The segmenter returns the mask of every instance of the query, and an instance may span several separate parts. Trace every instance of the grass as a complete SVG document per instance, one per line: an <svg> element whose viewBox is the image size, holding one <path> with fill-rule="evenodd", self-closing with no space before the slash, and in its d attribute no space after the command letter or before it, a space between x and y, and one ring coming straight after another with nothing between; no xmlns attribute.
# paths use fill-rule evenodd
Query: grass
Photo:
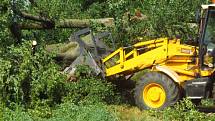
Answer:
<svg viewBox="0 0 215 121"><path fill-rule="evenodd" d="M193 106L190 102L190 101L185 99L180 103L171 108L169 107L167 108L162 111L156 111L144 110L142 111L135 106L132 106L128 104L110 105L99 103L90 105L76 105L70 102L64 103L60 105L54 110L52 110L50 118L44 118L40 117L34 113L26 112L21 109L23 108L18 107L13 111L7 108L4 108L3 112L3 116L0 117L0 121L31 121L35 120L42 121L77 121L209 121L215 121L215 114L209 114L198 112Z"/></svg>
<svg viewBox="0 0 215 121"><path fill-rule="evenodd" d="M18 105L12 110L0 104L0 121L29 121L33 120L44 121L48 120L49 121L103 121L183 121L206 121L208 120L215 121L215 114L210 114L210 115L198 112L195 107L190 100L185 99L173 107L169 107L161 111L152 111L146 110L142 111L135 106L133 96L133 83L122 80L120 86L121 87L117 87L117 92L121 94L115 96L120 97L118 103L116 103L118 99L111 101L108 103L102 100L105 97L112 98L113 95L109 94L114 93L113 88L108 88L108 86L112 86L114 85L105 84L101 83L101 80L92 79L88 78L83 80L78 83L70 83L73 88L69 88L71 92L70 98L65 98L63 103L59 104L54 107L46 107L40 106L37 108L25 110ZM144 71L140 71L133 77L134 83L146 72ZM213 101L209 100L203 100L202 102L204 106L208 106L213 105ZM84 72L82 68L81 70L82 74ZM89 72L89 69L84 71ZM75 98L78 101L74 101Z"/></svg>
<svg viewBox="0 0 215 121"><path fill-rule="evenodd" d="M4 116L0 117L0 121L117 121L117 117L112 113L108 110L107 105L102 104L88 105L76 105L72 103L68 102L67 103L61 104L57 109L53 110L52 109L51 115L49 118L40 116L36 113L26 111L26 112L22 110L18 105L15 110L11 110L7 108L6 107L3 111L3 115Z"/></svg>
<svg viewBox="0 0 215 121"><path fill-rule="evenodd" d="M172 107L165 108L165 109L161 111L151 110L144 110L142 111L135 106L126 105L112 105L108 106L108 109L111 113L115 114L119 121L215 121L215 114L213 113L206 113L200 112L196 109L195 105L193 105L191 101L187 99L184 99L182 100ZM205 100L203 100L205 104L207 104L211 103L211 101Z"/></svg>
<svg viewBox="0 0 215 121"><path fill-rule="evenodd" d="M116 117L117 117L119 121L159 121L156 118L150 115L150 111L142 111L136 107L135 106L123 105L111 105L109 106L108 107L109 111L116 115Z"/></svg>

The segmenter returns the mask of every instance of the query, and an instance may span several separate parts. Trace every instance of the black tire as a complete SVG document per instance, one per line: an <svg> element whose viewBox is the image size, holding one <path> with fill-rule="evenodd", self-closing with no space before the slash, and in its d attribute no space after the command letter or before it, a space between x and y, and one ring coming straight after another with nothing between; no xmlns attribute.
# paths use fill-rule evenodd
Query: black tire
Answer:
<svg viewBox="0 0 215 121"><path fill-rule="evenodd" d="M156 109L161 110L165 108L166 107L174 105L179 99L180 97L180 92L179 87L171 78L164 74L159 72L150 72L148 73L147 73L143 76L141 78L139 82L136 86L135 91L135 97L134 95L136 105L141 109L145 110L150 109ZM165 93L165 101L163 101L162 105L158 107L151 107L145 103L145 101L143 97L144 94L143 93L146 86L150 84L159 84L157 85L161 86Z"/></svg>

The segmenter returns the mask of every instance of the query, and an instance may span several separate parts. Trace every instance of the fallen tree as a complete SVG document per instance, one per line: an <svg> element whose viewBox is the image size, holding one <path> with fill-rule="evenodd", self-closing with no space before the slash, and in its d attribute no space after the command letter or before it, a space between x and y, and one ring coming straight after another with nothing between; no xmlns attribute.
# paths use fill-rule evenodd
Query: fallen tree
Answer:
<svg viewBox="0 0 215 121"><path fill-rule="evenodd" d="M18 26L19 26L21 30L32 29L45 29L62 28L81 28L90 27L91 22L92 23L101 24L108 27L114 26L114 19L112 18L102 18L100 19L63 19L56 22L44 22L38 23L40 22L34 23L25 23L23 22L18 24Z"/></svg>
<svg viewBox="0 0 215 121"><path fill-rule="evenodd" d="M18 15L21 19L22 18L29 21L20 22L16 22L12 23L11 24L9 27L12 34L19 44L20 40L21 42L22 34L21 30L32 30L30 29L39 30L49 29L60 28L83 28L90 27L92 23L100 24L107 27L113 27L114 25L114 20L113 18L109 18L91 19L66 19L54 20L47 17L42 16L38 15L34 15L21 11L15 11L14 13Z"/></svg>

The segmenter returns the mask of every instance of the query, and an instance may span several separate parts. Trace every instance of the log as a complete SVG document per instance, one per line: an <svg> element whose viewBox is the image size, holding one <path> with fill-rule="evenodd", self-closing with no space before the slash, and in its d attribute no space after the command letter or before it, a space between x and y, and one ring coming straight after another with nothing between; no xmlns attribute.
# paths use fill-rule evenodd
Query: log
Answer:
<svg viewBox="0 0 215 121"><path fill-rule="evenodd" d="M91 23L94 23L101 24L108 27L114 26L114 19L112 18L102 18L100 19L68 19L60 20L60 21L57 25L58 28L70 28L74 27L81 28L89 27Z"/></svg>
<svg viewBox="0 0 215 121"><path fill-rule="evenodd" d="M112 18L103 18L99 19L66 19L60 20L58 23L57 21L54 27L54 25L50 25L45 23L20 23L19 26L22 30L31 29L45 29L62 28L81 28L90 27L90 24L93 23L101 24L108 27L114 26L114 19Z"/></svg>
<svg viewBox="0 0 215 121"><path fill-rule="evenodd" d="M21 30L27 30L32 29L39 30L48 29L52 29L55 27L53 26L47 26L46 24L40 23L21 23L17 26L19 26Z"/></svg>
<svg viewBox="0 0 215 121"><path fill-rule="evenodd" d="M18 13L20 14L19 15L24 18L27 19L28 19L40 22L50 23L54 23L54 21L46 17L33 15L22 11Z"/></svg>
<svg viewBox="0 0 215 121"><path fill-rule="evenodd" d="M30 14L23 11L21 11L14 9L14 13L18 15L22 18L29 20L30 20L34 21L30 23L28 22L15 23L15 24L12 23L10 27L11 32L18 41L20 41L19 37L20 39L21 35L16 33L21 33L21 30L28 30L32 29L41 30L46 29L63 28L83 28L90 27L91 23L95 23L104 25L105 26L110 27L114 26L114 19L112 18L91 19L64 19L57 21L55 21L49 18L43 16L39 16Z"/></svg>

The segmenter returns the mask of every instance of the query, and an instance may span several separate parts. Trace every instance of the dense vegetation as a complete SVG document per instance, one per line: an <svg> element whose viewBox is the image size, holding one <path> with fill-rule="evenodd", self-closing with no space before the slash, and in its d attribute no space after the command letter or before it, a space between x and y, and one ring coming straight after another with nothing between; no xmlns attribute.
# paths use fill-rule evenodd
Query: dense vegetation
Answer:
<svg viewBox="0 0 215 121"><path fill-rule="evenodd" d="M208 116L195 110L192 104L186 100L172 108L168 108L160 112L138 112L138 109L133 109L121 95L115 85L96 77L94 77L89 68L84 66L78 68L76 73L78 77L77 82L66 82L66 76L60 73L61 68L53 59L56 55L48 53L44 50L45 45L53 43L66 42L71 33L79 29L79 28L60 29L56 28L45 30L20 30L19 26L12 26L22 23L32 23L32 20L27 20L19 15L19 11L23 11L35 15L39 15L58 22L62 19L78 19L103 18L114 17L114 27L107 27L94 23L90 26L96 31L100 31L107 30L112 32L118 46L127 46L135 42L135 38L142 36L145 40L160 37L174 37L180 34L185 42L190 39L195 39L196 32L196 28L188 26L195 21L195 12L200 5L210 3L206 0L149 0L145 1L141 0L53 0L1 0L0 7L0 86L0 120L67 120L87 120L91 121L98 120L108 120L112 121L117 120L158 120L194 120L212 120L214 116ZM35 52L32 52L31 40L37 40L38 44ZM128 113L133 113L137 110L137 117L127 117ZM138 20L139 14L146 16L146 20ZM122 110L126 107L132 110L124 113ZM123 105L123 107L117 107L117 104ZM14 32L19 38L10 32Z"/></svg>

